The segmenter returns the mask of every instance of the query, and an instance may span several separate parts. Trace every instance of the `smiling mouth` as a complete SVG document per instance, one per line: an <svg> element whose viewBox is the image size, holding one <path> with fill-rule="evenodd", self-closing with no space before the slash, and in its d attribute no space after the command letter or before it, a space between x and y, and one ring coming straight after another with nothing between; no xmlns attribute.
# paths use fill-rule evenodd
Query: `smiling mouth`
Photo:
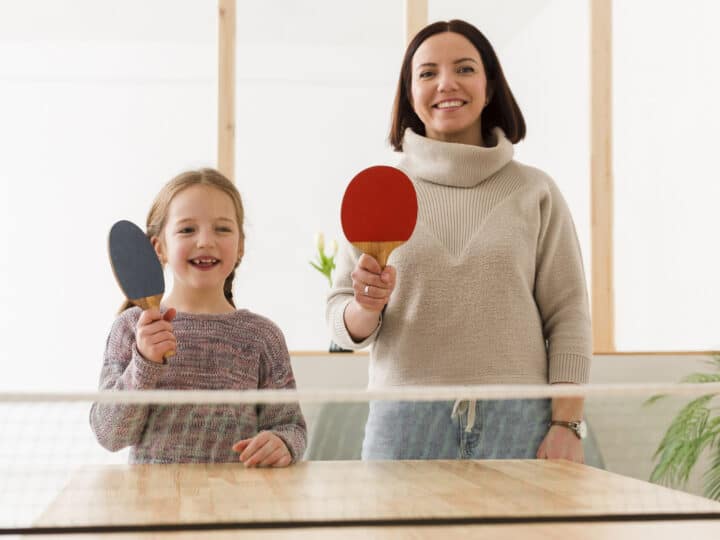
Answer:
<svg viewBox="0 0 720 540"><path fill-rule="evenodd" d="M202 268L209 268L215 266L221 262L217 259L209 257L205 257L201 258L190 259L189 262L193 265Z"/></svg>
<svg viewBox="0 0 720 540"><path fill-rule="evenodd" d="M433 108L440 109L444 109L457 108L462 106L466 104L467 102L463 100L446 100L448 101L443 101L434 105L433 104Z"/></svg>

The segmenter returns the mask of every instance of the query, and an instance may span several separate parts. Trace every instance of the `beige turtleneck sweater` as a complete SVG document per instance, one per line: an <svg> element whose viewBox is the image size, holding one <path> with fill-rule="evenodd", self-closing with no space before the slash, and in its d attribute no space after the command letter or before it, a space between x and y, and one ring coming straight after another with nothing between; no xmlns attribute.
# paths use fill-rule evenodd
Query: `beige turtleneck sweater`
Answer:
<svg viewBox="0 0 720 540"><path fill-rule="evenodd" d="M369 388L410 385L587 383L591 353L591 331L586 285L579 246L570 212L554 181L543 172L512 160L513 146L500 129L495 130L496 145L488 148L433 140L406 130L399 167L414 181L419 207L417 226L410 240L392 253L387 263L397 269L397 284L376 330L364 341L355 343L344 325L343 311L354 296L350 274L361 253L346 243L338 256L334 285L328 296L326 317L336 344L356 350L371 345Z"/></svg>

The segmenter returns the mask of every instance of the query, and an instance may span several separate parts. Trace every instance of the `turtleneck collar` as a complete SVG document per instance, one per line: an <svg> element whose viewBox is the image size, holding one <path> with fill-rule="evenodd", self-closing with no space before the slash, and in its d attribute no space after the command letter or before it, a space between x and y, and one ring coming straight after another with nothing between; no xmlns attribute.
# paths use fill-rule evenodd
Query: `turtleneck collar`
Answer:
<svg viewBox="0 0 720 540"><path fill-rule="evenodd" d="M496 143L494 147L485 147L434 140L417 134L409 128L404 132L403 145L403 153L399 165L411 178L454 187L469 188L474 187L493 175L510 162L513 156L513 146L500 128L494 128L493 133Z"/></svg>

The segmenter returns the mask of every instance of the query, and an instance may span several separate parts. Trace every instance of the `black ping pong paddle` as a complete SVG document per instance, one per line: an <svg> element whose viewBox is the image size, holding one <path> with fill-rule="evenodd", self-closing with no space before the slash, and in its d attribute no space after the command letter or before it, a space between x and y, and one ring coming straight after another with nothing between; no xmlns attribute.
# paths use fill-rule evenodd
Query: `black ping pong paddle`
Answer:
<svg viewBox="0 0 720 540"><path fill-rule="evenodd" d="M159 308L164 292L164 276L162 266L155 251L149 239L139 227L130 221L122 220L115 223L110 230L108 245L112 269L116 279L120 287L129 301L144 310L152 308ZM174 355L174 350L164 354L165 358Z"/></svg>

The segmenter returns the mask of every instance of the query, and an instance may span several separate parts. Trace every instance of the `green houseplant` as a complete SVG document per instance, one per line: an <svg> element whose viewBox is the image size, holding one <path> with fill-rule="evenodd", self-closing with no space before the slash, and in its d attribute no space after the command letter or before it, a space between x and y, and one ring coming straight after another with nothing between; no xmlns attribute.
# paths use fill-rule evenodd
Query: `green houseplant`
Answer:
<svg viewBox="0 0 720 540"><path fill-rule="evenodd" d="M704 450L708 449L711 453L711 463L709 469L704 472L704 495L712 499L720 500L720 417L717 407L712 404L718 394L708 394L695 399L684 406L672 420L653 457L657 462L651 474L650 481L676 487L685 486L693 469ZM715 354L710 362L717 373L695 373L683 378L682 383L707 383L720 382L720 354ZM650 404L666 396L654 396L645 403Z"/></svg>
<svg viewBox="0 0 720 540"><path fill-rule="evenodd" d="M332 272L336 266L334 260L337 253L338 245L336 240L333 240L331 247L331 252L329 255L325 253L325 245L323 233L315 233L316 260L312 261L308 261L310 265L324 275L328 281L330 286L332 286Z"/></svg>
<svg viewBox="0 0 720 540"><path fill-rule="evenodd" d="M317 251L315 259L308 263L319 272L327 279L330 286L332 286L332 272L336 267L335 262L335 258L338 248L337 240L332 241L329 254L325 254L325 243L323 233L316 233L315 238L315 246ZM345 349L335 344L332 340L329 347L329 352L352 352L351 350Z"/></svg>

